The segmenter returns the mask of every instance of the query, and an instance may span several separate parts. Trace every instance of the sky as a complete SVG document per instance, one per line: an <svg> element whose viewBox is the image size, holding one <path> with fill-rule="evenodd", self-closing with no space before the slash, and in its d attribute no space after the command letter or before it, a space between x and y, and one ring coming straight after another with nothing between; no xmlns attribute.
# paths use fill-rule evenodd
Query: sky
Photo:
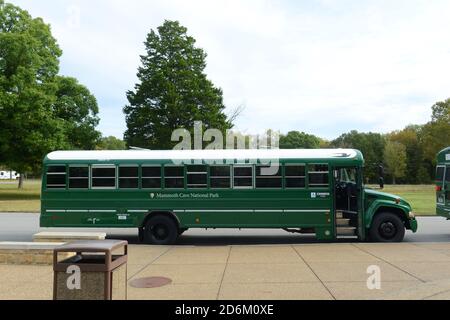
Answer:
<svg viewBox="0 0 450 320"><path fill-rule="evenodd" d="M179 21L197 41L196 45L208 53L206 72L210 80L223 90L227 115L241 105L243 111L235 123L235 129L248 134L263 133L266 129L278 130L284 133L293 130L308 132L326 139L332 139L350 130L384 132L401 129L410 124L423 124L430 120L432 104L450 98L450 0L301 0L283 1L251 0L168 0L154 1L132 0L6 0L27 10L35 17L39 16L51 25L53 34L63 51L60 74L72 76L88 87L98 100L101 120L98 129L106 136L113 135L121 139L126 128L125 117L122 110L127 103L126 92L134 88L140 57L145 52L143 43L148 33L163 23L165 19Z"/></svg>

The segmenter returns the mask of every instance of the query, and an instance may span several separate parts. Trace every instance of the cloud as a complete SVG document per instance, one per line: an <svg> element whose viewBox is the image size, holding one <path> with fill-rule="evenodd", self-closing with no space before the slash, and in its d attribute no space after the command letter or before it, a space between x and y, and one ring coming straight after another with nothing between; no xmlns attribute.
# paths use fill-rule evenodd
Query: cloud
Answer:
<svg viewBox="0 0 450 320"><path fill-rule="evenodd" d="M18 0L12 2L28 10L35 16L41 16L50 24L64 52L61 63L63 73L77 77L92 90L99 100L102 120L100 126L104 134L121 136L126 126L121 109L127 103L125 92L133 88L146 34L167 19L178 19L208 54L206 71L210 79L224 90L225 101L230 110L239 105L245 105L245 111L235 124L238 129L248 132L259 132L268 128L284 131L304 130L326 138L333 138L352 129L387 132L412 123L424 123L429 120L431 104L449 97L450 75L450 1L373 1L328 0L304 1L237 1L233 0L147 1L132 0L62 1L41 0L37 2Z"/></svg>

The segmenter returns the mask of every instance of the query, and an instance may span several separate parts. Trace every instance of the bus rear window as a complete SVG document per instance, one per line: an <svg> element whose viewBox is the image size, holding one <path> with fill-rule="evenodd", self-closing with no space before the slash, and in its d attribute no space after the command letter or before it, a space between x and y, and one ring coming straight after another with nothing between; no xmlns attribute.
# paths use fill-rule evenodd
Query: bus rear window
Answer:
<svg viewBox="0 0 450 320"><path fill-rule="evenodd" d="M438 166L436 172L436 181L441 182L444 180L444 176L445 168L444 166Z"/></svg>
<svg viewBox="0 0 450 320"><path fill-rule="evenodd" d="M46 186L47 189L65 189L66 187L66 166L62 165L58 166L49 166L47 167Z"/></svg>
<svg viewBox="0 0 450 320"><path fill-rule="evenodd" d="M450 166L448 166L446 170L446 179L445 177L446 182L450 182Z"/></svg>

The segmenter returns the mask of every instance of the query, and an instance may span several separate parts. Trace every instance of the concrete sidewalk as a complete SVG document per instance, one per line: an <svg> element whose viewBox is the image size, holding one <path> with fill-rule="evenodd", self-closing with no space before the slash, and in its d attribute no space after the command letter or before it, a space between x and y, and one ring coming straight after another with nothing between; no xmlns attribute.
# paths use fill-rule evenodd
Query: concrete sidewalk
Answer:
<svg viewBox="0 0 450 320"><path fill-rule="evenodd" d="M171 247L135 245L129 246L128 279L156 276L172 278L172 283L164 287L143 289L128 287L128 299L326 299L450 299L450 243L401 243L397 244L347 243L330 244L257 245L253 246L242 245L222 246L175 246ZM52 267L0 265L0 299L52 299ZM366 282L369 276L366 269L373 264L381 269L381 290L368 290Z"/></svg>

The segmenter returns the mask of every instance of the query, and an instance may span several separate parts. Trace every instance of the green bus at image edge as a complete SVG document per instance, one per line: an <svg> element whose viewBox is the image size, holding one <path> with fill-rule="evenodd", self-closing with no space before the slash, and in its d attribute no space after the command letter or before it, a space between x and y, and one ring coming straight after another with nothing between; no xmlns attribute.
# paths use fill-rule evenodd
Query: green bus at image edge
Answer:
<svg viewBox="0 0 450 320"><path fill-rule="evenodd" d="M436 181L436 214L445 218L450 219L450 147L449 147L439 152L437 158Z"/></svg>
<svg viewBox="0 0 450 320"><path fill-rule="evenodd" d="M180 150L160 151L140 150L118 151L55 151L46 156L43 163L40 227L53 227L138 228L140 240L153 244L174 244L180 234L191 228L279 228L291 232L315 234L317 239L329 241L344 239L364 241L395 242L402 241L406 230L417 231L417 223L409 203L400 197L366 188L363 184L364 158L360 151L352 149L284 150Z"/></svg>

